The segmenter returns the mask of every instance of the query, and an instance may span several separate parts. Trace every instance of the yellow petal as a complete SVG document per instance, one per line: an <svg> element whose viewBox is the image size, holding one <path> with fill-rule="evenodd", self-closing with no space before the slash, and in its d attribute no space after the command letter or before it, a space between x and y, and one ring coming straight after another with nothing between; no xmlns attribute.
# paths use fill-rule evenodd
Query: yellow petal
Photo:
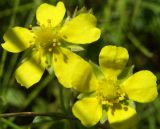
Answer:
<svg viewBox="0 0 160 129"><path fill-rule="evenodd" d="M108 120L111 125L114 129L129 129L135 126L138 120L137 118L138 118L135 110L129 106L124 105L120 104L116 104L118 105L113 105L115 106L111 108L111 106L109 109L107 114L108 116Z"/></svg>
<svg viewBox="0 0 160 129"><path fill-rule="evenodd" d="M110 45L108 46L103 47L100 53L99 58L99 63L102 70L107 78L110 77L117 77L121 71L122 71L125 66L127 62L129 57L128 52L125 48L121 47L118 47Z"/></svg>
<svg viewBox="0 0 160 129"><path fill-rule="evenodd" d="M117 92L117 87L116 85L117 79L114 79L110 80L110 78L106 78L105 76L99 67L99 66L91 62L90 63L93 69L95 74L98 81L98 87L96 91L102 93L104 97L108 99L112 99L116 97L117 95L116 90Z"/></svg>
<svg viewBox="0 0 160 129"><path fill-rule="evenodd" d="M57 51L55 49L53 56L53 63L54 71L60 83L67 88L71 88L72 87L77 90L80 91L91 91L95 90L96 86L97 86L95 74L94 76L91 66L84 60L79 56L75 54L69 50L61 47L62 48L58 48Z"/></svg>
<svg viewBox="0 0 160 129"><path fill-rule="evenodd" d="M125 81L124 82L121 86L121 87L125 93L126 93L129 98L130 99L135 101L144 103L146 102L150 102L154 100L157 96L158 95L157 88L156 80L158 79L156 77L152 72L145 70L141 71L140 71L134 74Z"/></svg>
<svg viewBox="0 0 160 129"><path fill-rule="evenodd" d="M2 47L6 50L10 52L12 52L16 53L20 52L29 47L30 47L30 43L33 42L34 42L34 33L33 33L29 30L25 28L19 27L15 27L10 29L4 34L3 38L5 42L5 43L2 44Z"/></svg>
<svg viewBox="0 0 160 129"><path fill-rule="evenodd" d="M34 84L38 82L41 78L44 72L45 68L45 57L40 57L40 52L34 52L32 56L22 63L16 70L15 75L17 82L21 84L21 85L26 87L27 88L31 87Z"/></svg>
<svg viewBox="0 0 160 129"><path fill-rule="evenodd" d="M65 24L64 25L60 31L61 36L65 41L77 44L85 44L93 42L99 39L101 33L100 29L96 28L96 19L94 15L88 13L84 13L82 14L81 14L72 19L68 22Z"/></svg>
<svg viewBox="0 0 160 129"><path fill-rule="evenodd" d="M58 2L56 6L50 5L46 3L40 5L37 10L36 15L37 20L41 27L42 26L48 26L52 25L50 26L54 27L61 23L61 21L62 21L66 11L65 7L63 3L64 2Z"/></svg>
<svg viewBox="0 0 160 129"><path fill-rule="evenodd" d="M85 98L81 100L78 100L73 106L72 111L75 117L76 117L80 120L83 125L89 127L94 125L98 123L98 122L102 116L102 106L97 99L98 98Z"/></svg>

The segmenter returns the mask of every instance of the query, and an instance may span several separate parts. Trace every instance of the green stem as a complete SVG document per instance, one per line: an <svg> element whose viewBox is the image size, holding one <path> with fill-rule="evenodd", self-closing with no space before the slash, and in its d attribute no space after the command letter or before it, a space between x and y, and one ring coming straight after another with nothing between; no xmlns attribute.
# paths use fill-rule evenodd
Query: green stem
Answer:
<svg viewBox="0 0 160 129"><path fill-rule="evenodd" d="M9 81L11 75L15 64L18 56L17 54L13 56L9 64L10 64L7 69L7 70L3 76L3 70L2 72L3 77L4 79L2 84L1 82L2 86L2 93L3 95L6 91L8 87L8 85L7 85ZM17 10L20 2L20 0L15 0L13 9L12 10L12 15L10 21L9 27L10 27L14 26L15 22L16 16L15 10ZM4 53L6 53L3 62L4 60L4 62L3 66L5 64L6 60L7 53L5 50Z"/></svg>
<svg viewBox="0 0 160 129"><path fill-rule="evenodd" d="M25 27L27 27L31 24L34 19L36 12L36 10L38 6L42 1L43 0L34 0L33 6L26 21L25 23Z"/></svg>
<svg viewBox="0 0 160 129"><path fill-rule="evenodd" d="M16 10L17 10L19 6L20 0L15 0L13 9L12 10L12 14L10 22L10 26L8 27L10 27L14 26L16 17Z"/></svg>
<svg viewBox="0 0 160 129"><path fill-rule="evenodd" d="M2 118L1 117L0 121L9 126L13 129L22 129L24 128L20 127L13 123L9 120Z"/></svg>
<svg viewBox="0 0 160 129"><path fill-rule="evenodd" d="M142 0L136 0L134 3L134 7L133 14L131 20L132 24L135 20L136 22L136 18L138 17L139 14L140 16L140 12L142 8L141 9Z"/></svg>
<svg viewBox="0 0 160 129"><path fill-rule="evenodd" d="M14 69L14 67L16 63L18 56L18 54L14 54L16 55L13 55L9 63L10 64L7 69L7 70L4 75L4 79L5 78L2 84L3 84L3 89L4 87L3 92L5 95L6 91L7 89L8 91L8 85L9 87L8 83L11 81L8 81L12 78L10 78Z"/></svg>
<svg viewBox="0 0 160 129"><path fill-rule="evenodd" d="M71 116L65 115L67 114L59 113L50 112L46 113L42 113L28 112L17 112L15 113L4 113L0 114L0 117L6 118L7 117L28 117L43 116L47 116L63 119L68 119L75 120L77 119Z"/></svg>
<svg viewBox="0 0 160 129"><path fill-rule="evenodd" d="M61 107L63 112L66 113L67 112L65 107L64 100L63 95L64 97L63 92L63 87L61 86L59 86L59 90L60 100Z"/></svg>
<svg viewBox="0 0 160 129"><path fill-rule="evenodd" d="M45 86L46 88L46 86L54 77L54 75L47 75L49 76L45 77L44 81L43 79L41 83L38 84L40 85L37 85L35 89L31 92L29 96L26 98L29 98L25 101L23 109L24 108L26 107L33 101L31 100L35 100L34 99L40 92Z"/></svg>
<svg viewBox="0 0 160 129"><path fill-rule="evenodd" d="M16 14L17 13L22 12L32 9L30 8L33 8L33 3L30 3L28 4L23 5L18 7L20 8L17 8L14 10ZM0 18L6 16L11 15L13 10L13 9L7 9L0 12Z"/></svg>
<svg viewBox="0 0 160 129"><path fill-rule="evenodd" d="M149 58L153 57L153 53L150 52L147 48L143 46L141 42L131 33L130 34L129 32L128 37L136 48L138 48L140 52L142 52L145 56Z"/></svg>
<svg viewBox="0 0 160 129"><path fill-rule="evenodd" d="M2 83L3 80L2 80L4 68L5 62L7 56L7 52L4 50L3 49L2 58L2 59L0 63L0 84L3 84ZM1 86L2 86L3 85L1 85ZM2 90L1 91L2 93Z"/></svg>
<svg viewBox="0 0 160 129"><path fill-rule="evenodd" d="M142 7L145 8L152 10L153 12L157 14L160 13L159 3L158 5L155 1L155 4L154 2L144 1L142 3Z"/></svg>

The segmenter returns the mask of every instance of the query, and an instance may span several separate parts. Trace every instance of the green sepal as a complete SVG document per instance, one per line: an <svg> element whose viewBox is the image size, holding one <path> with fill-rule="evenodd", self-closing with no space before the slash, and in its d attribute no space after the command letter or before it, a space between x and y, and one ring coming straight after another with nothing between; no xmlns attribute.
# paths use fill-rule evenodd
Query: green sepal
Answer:
<svg viewBox="0 0 160 129"><path fill-rule="evenodd" d="M130 65L132 66L125 67L118 77L118 80L122 81L126 79L132 75L133 73L134 65Z"/></svg>
<svg viewBox="0 0 160 129"><path fill-rule="evenodd" d="M84 93L80 93L77 97L77 99L81 99L87 97L96 97L96 93L94 92L86 92Z"/></svg>

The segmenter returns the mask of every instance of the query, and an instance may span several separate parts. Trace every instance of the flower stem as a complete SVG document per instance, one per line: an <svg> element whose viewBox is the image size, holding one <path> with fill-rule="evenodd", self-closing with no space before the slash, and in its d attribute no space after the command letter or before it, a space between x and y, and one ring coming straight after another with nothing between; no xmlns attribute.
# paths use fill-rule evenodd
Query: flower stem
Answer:
<svg viewBox="0 0 160 129"><path fill-rule="evenodd" d="M18 126L17 125L13 123L9 120L2 118L1 117L0 121L9 126L13 129L24 129L22 127Z"/></svg>
<svg viewBox="0 0 160 129"><path fill-rule="evenodd" d="M1 112L0 117L6 118L7 117L27 117L31 116L29 117L42 116L48 116L57 118L64 119L76 120L77 119L71 116L65 115L67 114L59 113L50 112L46 113L42 113L28 112L17 112L15 113L2 113Z"/></svg>

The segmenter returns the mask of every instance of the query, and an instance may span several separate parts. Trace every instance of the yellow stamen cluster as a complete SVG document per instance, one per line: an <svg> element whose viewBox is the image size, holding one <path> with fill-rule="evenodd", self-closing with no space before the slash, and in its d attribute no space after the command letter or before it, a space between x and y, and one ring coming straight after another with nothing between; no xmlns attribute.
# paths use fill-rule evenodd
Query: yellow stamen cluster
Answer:
<svg viewBox="0 0 160 129"><path fill-rule="evenodd" d="M59 40L58 32L58 28L53 27L55 28L53 28L51 25L51 21L52 20L48 19L48 24L47 26L41 25L41 26L36 28L32 28L31 24L29 27L29 31L30 30L35 34L34 39L34 41L30 41L31 48L32 47L38 49L40 49L38 48L42 49L47 52L52 52L53 50L56 46L60 46L61 44Z"/></svg>
<svg viewBox="0 0 160 129"><path fill-rule="evenodd" d="M110 80L106 81L109 83L107 84L112 86L110 87L114 87L114 90L112 92L114 93L110 93L113 95L110 97L108 97L105 92L106 88L103 86L99 86L96 93L97 95L97 97L99 101L102 105L106 105L106 104L110 106L114 106L112 105L119 103L125 99L125 93L122 92L120 88L116 83L116 81Z"/></svg>

